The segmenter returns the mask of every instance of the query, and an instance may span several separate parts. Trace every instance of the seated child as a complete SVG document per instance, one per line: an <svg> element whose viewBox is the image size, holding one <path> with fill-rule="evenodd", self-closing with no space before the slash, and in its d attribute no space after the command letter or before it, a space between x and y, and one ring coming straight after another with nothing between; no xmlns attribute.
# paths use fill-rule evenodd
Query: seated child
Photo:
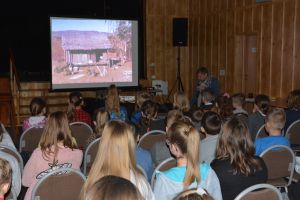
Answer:
<svg viewBox="0 0 300 200"><path fill-rule="evenodd" d="M138 127L138 131L140 135L143 135L148 132L152 130L165 130L165 125L163 120L157 118L158 108L158 104L150 100L146 100L142 105L141 110L142 114L142 118L139 125L136 127Z"/></svg>
<svg viewBox="0 0 300 200"><path fill-rule="evenodd" d="M91 126L92 124L91 118L89 114L85 111L83 109L84 104L84 100L81 93L79 92L71 92L69 96L69 103L67 115L68 115L69 122L83 122Z"/></svg>
<svg viewBox="0 0 300 200"><path fill-rule="evenodd" d="M198 131L200 131L201 125L201 121L204 114L204 113L202 109L197 109L193 111L192 110L191 119L195 127Z"/></svg>
<svg viewBox="0 0 300 200"><path fill-rule="evenodd" d="M156 199L165 200L171 199L184 190L189 188L200 187L204 188L212 195L215 200L221 200L222 196L219 181L215 173L208 164L200 164L199 157L199 147L200 137L198 131L192 127L191 123L181 121L177 121L171 125L167 132L167 139L166 141L172 154L177 160L177 166L169 169L165 171L157 171L156 176L157 178L154 187L154 194Z"/></svg>
<svg viewBox="0 0 300 200"><path fill-rule="evenodd" d="M11 183L12 171L12 170L7 160L0 159L0 200L4 200L4 198L5 194L9 191Z"/></svg>
<svg viewBox="0 0 300 200"><path fill-rule="evenodd" d="M214 96L210 89L206 89L204 90L203 91L201 97L202 104L201 104L200 108L205 111L211 110L214 106Z"/></svg>
<svg viewBox="0 0 300 200"><path fill-rule="evenodd" d="M290 143L287 137L283 136L281 131L284 127L285 121L285 113L283 109L277 108L270 111L270 112L266 117L265 130L269 133L269 137L260 138L256 139L255 143L256 155L260 155L263 151L270 147L274 145L282 145L290 147Z"/></svg>
<svg viewBox="0 0 300 200"><path fill-rule="evenodd" d="M174 94L174 98L173 107L174 109L178 109L185 115L189 116L190 114L189 115L190 107L190 103L188 98L185 93L181 92L175 92Z"/></svg>
<svg viewBox="0 0 300 200"><path fill-rule="evenodd" d="M287 109L285 111L286 115L286 119L285 128L284 127L285 132L286 132L289 126L295 121L300 119L300 90L293 90L295 91L291 91L288 97L287 105Z"/></svg>
<svg viewBox="0 0 300 200"><path fill-rule="evenodd" d="M227 120L234 115L233 114L232 98L226 93L217 98L216 103L216 111L220 116L223 122Z"/></svg>
<svg viewBox="0 0 300 200"><path fill-rule="evenodd" d="M132 182L124 178L116 176L110 175L101 178L90 187L82 199L89 200L143 200L143 199L139 191Z"/></svg>
<svg viewBox="0 0 300 200"><path fill-rule="evenodd" d="M120 106L120 101L117 87L114 85L110 85L110 86L108 89L105 104L105 108L106 110L109 114L110 120L118 120L127 121L127 112L126 108Z"/></svg>
<svg viewBox="0 0 300 200"><path fill-rule="evenodd" d="M148 100L151 100L151 95L147 92L142 92L137 95L136 105L134 113L131 116L131 122L136 125L139 124L142 117L141 108L143 103Z"/></svg>
<svg viewBox="0 0 300 200"><path fill-rule="evenodd" d="M45 124L47 119L46 116L46 102L41 98L40 98L37 97L32 99L30 105L30 109L31 117L28 118L23 121L22 129L24 131L32 127L43 128Z"/></svg>
<svg viewBox="0 0 300 200"><path fill-rule="evenodd" d="M264 95L257 95L255 98L253 113L249 115L248 120L248 125L252 140L254 141L257 133L261 126L265 124L265 118L267 113L268 113L270 105L270 101L268 96Z"/></svg>
<svg viewBox="0 0 300 200"><path fill-rule="evenodd" d="M189 189L182 192L177 195L173 200L213 200L213 199L204 189L200 188L192 188L194 189Z"/></svg>
<svg viewBox="0 0 300 200"><path fill-rule="evenodd" d="M208 111L203 115L202 119L201 124L202 125L201 130L206 136L205 139L201 140L200 145L200 161L209 164L214 160L215 156L216 148L222 124L222 121L220 116L216 113L212 111Z"/></svg>
<svg viewBox="0 0 300 200"><path fill-rule="evenodd" d="M233 114L244 114L248 116L248 112L243 108L245 104L245 95L241 93L237 93L232 96L232 103L234 110L233 109Z"/></svg>

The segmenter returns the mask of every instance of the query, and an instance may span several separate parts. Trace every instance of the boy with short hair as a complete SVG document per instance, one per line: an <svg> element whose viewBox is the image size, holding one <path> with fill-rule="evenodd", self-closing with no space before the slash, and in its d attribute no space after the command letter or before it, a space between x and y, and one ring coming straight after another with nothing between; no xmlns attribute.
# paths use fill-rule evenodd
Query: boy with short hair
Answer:
<svg viewBox="0 0 300 200"><path fill-rule="evenodd" d="M214 160L216 148L222 123L221 117L216 113L212 111L207 111L203 116L201 122L201 132L205 134L206 138L201 141L200 148L200 161L209 164Z"/></svg>
<svg viewBox="0 0 300 200"><path fill-rule="evenodd" d="M4 197L6 193L7 193L9 189L11 184L12 170L7 160L0 159L0 200L4 200Z"/></svg>
<svg viewBox="0 0 300 200"><path fill-rule="evenodd" d="M214 102L214 96L211 90L207 89L206 89L202 92L201 99L202 103L200 104L200 108L204 110L205 111L211 110L214 106L213 100Z"/></svg>
<svg viewBox="0 0 300 200"><path fill-rule="evenodd" d="M233 113L236 114L244 114L248 115L248 112L243 108L245 104L245 95L241 93L237 93L232 96L232 104L234 109Z"/></svg>
<svg viewBox="0 0 300 200"><path fill-rule="evenodd" d="M280 108L276 108L267 114L266 119L265 128L268 133L269 133L269 137L260 138L256 139L255 144L256 151L256 155L260 155L263 151L272 146L277 145L284 145L290 147L290 143L287 137L283 136L282 136L281 132L284 127L286 118L284 110Z"/></svg>

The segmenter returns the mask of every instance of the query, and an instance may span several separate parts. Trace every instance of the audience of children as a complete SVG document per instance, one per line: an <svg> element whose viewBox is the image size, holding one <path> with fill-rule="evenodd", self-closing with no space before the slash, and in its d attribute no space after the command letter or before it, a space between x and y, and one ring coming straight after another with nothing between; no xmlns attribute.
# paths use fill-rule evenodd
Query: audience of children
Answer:
<svg viewBox="0 0 300 200"><path fill-rule="evenodd" d="M165 200L171 199L177 195L180 192L188 188L201 187L207 190L213 197L216 200L222 199L220 188L219 181L214 171L206 164L200 164L199 155L199 149L200 137L198 131L188 122L183 122L177 121L171 125L167 132L167 143L172 154L176 158L177 162L177 166L170 169L166 171L159 171L155 173L157 177L154 188L154 192L156 199Z"/></svg>
<svg viewBox="0 0 300 200"><path fill-rule="evenodd" d="M255 149L248 130L247 126L241 121L235 117L233 117L226 122L223 126L217 146L216 153L216 159L211 163L211 167L213 168L217 175L220 182L223 200L230 200L234 199L237 195L245 189L255 184L264 183L267 181L267 169L265 164L263 160L259 157L255 156Z"/></svg>
<svg viewBox="0 0 300 200"><path fill-rule="evenodd" d="M137 96L135 110L132 114L131 117L131 122L136 125L138 125L140 123L142 116L141 108L143 103L148 100L151 100L152 99L151 95L147 92L141 92L137 94Z"/></svg>
<svg viewBox="0 0 300 200"><path fill-rule="evenodd" d="M16 148L9 134L3 124L0 121L0 145L4 145L16 150Z"/></svg>
<svg viewBox="0 0 300 200"><path fill-rule="evenodd" d="M85 196L88 190L101 178L108 175L112 175L121 177L131 181L139 190L142 196L146 200L150 200L154 199L154 196L150 186L146 179L138 169L136 164L135 153L136 141L132 132L132 128L127 124L125 122L113 120L106 124L104 128L101 140L99 145L98 152L90 171L87 179L82 190L82 196Z"/></svg>
<svg viewBox="0 0 300 200"><path fill-rule="evenodd" d="M257 138L255 141L255 143L256 155L260 155L263 151L272 146L277 145L282 145L290 147L290 143L288 139L288 138L281 134L284 127L285 121L286 119L284 110L279 108L274 108L276 109L271 110L266 117L265 130L269 133L269 137Z"/></svg>
<svg viewBox="0 0 300 200"><path fill-rule="evenodd" d="M215 156L216 149L220 131L221 129L222 121L220 116L216 113L212 111L209 111L205 112L202 118L201 124L202 126L200 131L206 135L205 139L201 140L200 145L200 161L209 164L214 160Z"/></svg>
<svg viewBox="0 0 300 200"><path fill-rule="evenodd" d="M157 119L158 109L158 104L155 102L151 100L146 100L142 105L141 109L142 117L139 125L137 125L139 134L142 135L152 130L165 130L165 124L163 120L158 118Z"/></svg>
<svg viewBox="0 0 300 200"><path fill-rule="evenodd" d="M267 169L263 160L258 156L269 147L276 145L290 146L289 140L281 133L294 121L300 119L300 90L293 91L289 94L287 110L276 108L271 110L269 97L265 95L256 95L253 113L249 114L247 125L237 116L242 115L248 116L248 112L244 108L245 96L239 92L231 97L227 95L218 96L214 105L214 97L210 89L203 89L200 96L202 101L201 107L191 111L187 96L182 92L175 92L173 109L167 113L166 121L157 118L158 104L151 100L151 95L145 92L138 94L135 112L131 116L130 120L133 125L129 126L126 108L120 106L118 91L115 85L111 85L108 90L105 107L95 111L92 121L88 113L83 110L83 97L78 91L70 94L68 115L62 112L53 112L46 119L46 103L40 98L34 98L30 105L31 117L23 121L23 130L33 127L45 127L39 146L33 153L25 166L22 179L22 185L29 187L24 200L30 199L32 189L38 180L50 172L58 168L69 167L80 170L83 154L77 147L69 127L69 122L81 121L94 126L95 134L87 140L88 144L97 138L102 137L97 155L81 193L81 199L91 200L98 199L147 199L174 199L178 200L188 199L215 200L222 199L226 200L233 199L242 191L251 185L267 182ZM18 195L21 189L21 171L18 161L10 154L0 151L0 179L4 167L3 161L10 165L10 179L4 189L2 183L0 190L0 199L8 190L11 184L11 190ZM149 152L135 145L139 142L139 137L150 130L167 130L167 142L156 142ZM172 155L177 161L177 166L165 171L157 171L153 193L148 182L152 176L154 167ZM16 148L4 126L0 122L0 144ZM256 139L255 144L253 144L257 131L263 124L268 134L268 137ZM137 165L142 166L148 177L143 176ZM137 132L133 126L137 126ZM201 138L202 133L205 137Z"/></svg>
<svg viewBox="0 0 300 200"><path fill-rule="evenodd" d="M101 178L97 181L89 188L81 199L84 200L144 200L141 195L139 191L132 182L125 178L120 177L112 175L108 175Z"/></svg>
<svg viewBox="0 0 300 200"><path fill-rule="evenodd" d="M25 200L29 200L31 197L31 193L33 188L37 181L50 172L56 169L60 168L71 167L69 168L79 169L82 162L83 155L82 151L77 149L77 147L74 143L72 138L67 116L64 112L59 111L50 114L47 122L45 126L44 131L40 140L40 147L35 149L27 163L24 168L22 180L22 184L26 187L29 187L28 191L27 191L25 196Z"/></svg>
<svg viewBox="0 0 300 200"><path fill-rule="evenodd" d="M47 111L46 106L46 102L41 98L35 97L37 98L33 98L30 103L30 112L31 116L23 121L22 129L24 131L32 127L43 128L45 125L47 119L46 117Z"/></svg>
<svg viewBox="0 0 300 200"><path fill-rule="evenodd" d="M255 140L257 132L265 122L265 118L267 113L268 113L270 105L270 101L268 96L264 95L257 95L255 98L253 113L249 115L248 120L248 125L252 140L253 141Z"/></svg>
<svg viewBox="0 0 300 200"><path fill-rule="evenodd" d="M0 160L0 200L4 200L4 198L5 194L9 191L11 183L12 175L12 171L11 167L8 162L8 161L1 159Z"/></svg>
<svg viewBox="0 0 300 200"><path fill-rule="evenodd" d="M117 87L115 85L111 85L108 89L105 104L105 108L106 110L109 114L110 120L117 120L128 121L127 110L125 107L120 106L120 101Z"/></svg>
<svg viewBox="0 0 300 200"><path fill-rule="evenodd" d="M295 121L300 119L300 90L294 90L292 91L291 91L288 97L287 104L287 109L285 110L286 116L286 122L285 124L284 131L287 131L288 127Z"/></svg>
<svg viewBox="0 0 300 200"><path fill-rule="evenodd" d="M102 135L103 130L105 125L109 120L109 115L107 111L104 111L106 110L102 108L97 110L96 110L94 115L93 118L94 130L94 134L93 134L88 138L87 142L87 146L93 141L96 139L101 137Z"/></svg>
<svg viewBox="0 0 300 200"><path fill-rule="evenodd" d="M69 104L67 113L69 121L70 122L83 122L91 126L92 125L92 121L90 116L87 112L83 110L84 102L84 100L81 93L79 92L71 92L69 96Z"/></svg>
<svg viewBox="0 0 300 200"><path fill-rule="evenodd" d="M194 189L189 189L182 192L177 195L173 200L213 200L213 199L204 189L200 188L192 188Z"/></svg>

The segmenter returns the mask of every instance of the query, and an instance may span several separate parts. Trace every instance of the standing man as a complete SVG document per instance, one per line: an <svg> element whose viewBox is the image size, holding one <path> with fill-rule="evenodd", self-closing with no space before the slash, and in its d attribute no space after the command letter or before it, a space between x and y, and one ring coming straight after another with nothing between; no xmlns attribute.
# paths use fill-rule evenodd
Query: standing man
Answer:
<svg viewBox="0 0 300 200"><path fill-rule="evenodd" d="M197 105L199 107L201 103L201 94L203 90L208 89L213 93L214 97L216 97L219 95L220 87L219 81L214 77L213 77L208 73L208 69L204 67L202 67L197 70L197 85L192 97L191 104L191 106Z"/></svg>

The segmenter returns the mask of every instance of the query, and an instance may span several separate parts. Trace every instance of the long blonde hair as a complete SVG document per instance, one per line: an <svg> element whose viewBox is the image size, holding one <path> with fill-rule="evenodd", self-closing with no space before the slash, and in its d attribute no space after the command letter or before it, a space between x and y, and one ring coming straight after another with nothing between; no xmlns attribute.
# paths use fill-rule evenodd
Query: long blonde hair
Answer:
<svg viewBox="0 0 300 200"><path fill-rule="evenodd" d="M132 130L129 125L121 121L111 121L105 125L96 158L91 168L87 181L86 181L82 190L81 195L84 196L88 189L97 181L101 178L108 175L112 175L121 177L130 180L130 171L136 176L142 176L140 172L136 167L135 152L135 147L136 145L134 136Z"/></svg>
<svg viewBox="0 0 300 200"><path fill-rule="evenodd" d="M40 140L40 147L42 151L43 157L46 160L50 161L50 160L53 155L53 161L51 161L55 164L58 151L58 142L63 142L63 146L66 147L73 149L77 149L77 147L72 140L71 130L70 129L66 113L60 111L56 111L58 112L51 113L44 128L44 130Z"/></svg>
<svg viewBox="0 0 300 200"><path fill-rule="evenodd" d="M199 165L200 161L199 160L199 149L200 137L198 132L189 122L185 121L180 121L173 123L167 132L167 137L171 144L176 144L184 155L186 155L187 161L187 169L185 174L184 183L183 181L184 188L186 188L196 180L198 184L199 182L200 184L200 174L199 169L200 171Z"/></svg>
<svg viewBox="0 0 300 200"><path fill-rule="evenodd" d="M190 109L190 103L188 97L184 94L186 93L181 92L177 92L175 93L174 94L174 108L177 109L181 110L183 112L188 112Z"/></svg>
<svg viewBox="0 0 300 200"><path fill-rule="evenodd" d="M108 89L105 105L106 111L111 112L115 112L118 116L120 113L120 101L119 99L117 87L115 85L111 85Z"/></svg>
<svg viewBox="0 0 300 200"><path fill-rule="evenodd" d="M95 121L96 123L95 128L96 136L97 134L100 138L101 136L105 125L109 120L109 113L108 115L107 111L101 109L100 111L100 108L96 113L96 117Z"/></svg>

